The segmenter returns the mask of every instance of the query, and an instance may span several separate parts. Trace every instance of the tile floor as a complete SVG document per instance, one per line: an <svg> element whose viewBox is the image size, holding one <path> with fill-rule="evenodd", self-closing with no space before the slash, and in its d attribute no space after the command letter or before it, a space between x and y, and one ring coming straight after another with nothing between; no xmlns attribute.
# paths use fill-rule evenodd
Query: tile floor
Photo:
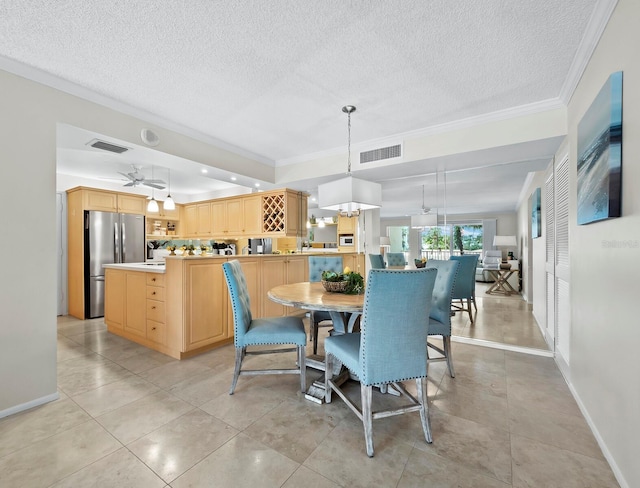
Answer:
<svg viewBox="0 0 640 488"><path fill-rule="evenodd" d="M479 339L511 345L539 349L548 350L548 347L533 316L530 312L528 304L522 299L521 295L506 296L502 295L487 295L486 291L490 285L476 281L476 298L478 310L474 325L472 325L467 314L458 312L452 319L452 332L456 336Z"/></svg>
<svg viewBox="0 0 640 488"><path fill-rule="evenodd" d="M337 396L329 406L307 402L297 390L298 380L295 376L241 377L235 395L228 396L233 362L233 347L226 347L180 362L107 333L101 319L81 321L62 316L58 321L58 371L60 399L43 406L0 420L0 485L10 487L246 487L504 487L610 487L619 486L552 359L463 344L453 343L456 379L449 378L441 361L431 365L428 386L434 442L429 446L423 440L419 417L416 413L374 421L375 458L367 458L361 424ZM376 394L374 401L385 405L398 401L394 396ZM525 320L527 312L518 308L510 313L513 321ZM268 356L257 356L250 361L279 361ZM279 356L290 365L294 359L292 354ZM308 369L309 382L321 373ZM348 385L352 394L358 395L357 383Z"/></svg>

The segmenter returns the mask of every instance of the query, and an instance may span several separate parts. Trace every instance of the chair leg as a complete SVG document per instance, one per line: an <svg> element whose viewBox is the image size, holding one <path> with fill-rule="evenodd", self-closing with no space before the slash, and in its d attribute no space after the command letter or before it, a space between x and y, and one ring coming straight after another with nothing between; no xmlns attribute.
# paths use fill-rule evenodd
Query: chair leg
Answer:
<svg viewBox="0 0 640 488"><path fill-rule="evenodd" d="M425 437L426 443L432 443L432 439L430 419L427 392L427 381L426 377L416 378L416 384L418 400L420 401L421 405L420 413L423 430Z"/></svg>
<svg viewBox="0 0 640 488"><path fill-rule="evenodd" d="M471 324L472 326L474 323L474 315L472 309L471 298L467 298L465 299L466 303L466 310L469 316Z"/></svg>
<svg viewBox="0 0 640 488"><path fill-rule="evenodd" d="M243 360L246 348L242 347L243 348L235 348L235 362L234 375L232 380L232 384L229 393L231 395L233 395L237 382L238 378L240 374L242 360Z"/></svg>
<svg viewBox="0 0 640 488"><path fill-rule="evenodd" d="M310 334L313 338L313 354L317 356L318 342L318 330L319 328L317 323L315 323L315 318L312 317L314 320L311 325L312 329L310 330Z"/></svg>
<svg viewBox="0 0 640 488"><path fill-rule="evenodd" d="M443 336L443 348L445 353L447 365L449 370L450 376L454 379L455 375L452 358L451 353L451 345L450 336Z"/></svg>
<svg viewBox="0 0 640 488"><path fill-rule="evenodd" d="M362 418L364 430L366 448L368 457L373 457L374 453L372 425L372 386L361 385Z"/></svg>
<svg viewBox="0 0 640 488"><path fill-rule="evenodd" d="M332 398L332 389L329 383L333 376L333 358L331 354L326 354L325 359L325 403L331 403Z"/></svg>
<svg viewBox="0 0 640 488"><path fill-rule="evenodd" d="M300 378L301 390L304 394L306 391L306 371L305 350L305 346L298 346L298 361L300 372Z"/></svg>

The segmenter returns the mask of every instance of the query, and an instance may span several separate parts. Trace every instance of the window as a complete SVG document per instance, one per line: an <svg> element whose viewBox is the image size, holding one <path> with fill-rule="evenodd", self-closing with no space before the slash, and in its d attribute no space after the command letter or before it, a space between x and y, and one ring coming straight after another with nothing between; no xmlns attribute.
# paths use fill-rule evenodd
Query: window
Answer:
<svg viewBox="0 0 640 488"><path fill-rule="evenodd" d="M422 231L421 240L421 255L429 259L449 259L450 255L471 254L482 254L483 242L483 228L482 224L470 223L457 223L452 225L427 227Z"/></svg>

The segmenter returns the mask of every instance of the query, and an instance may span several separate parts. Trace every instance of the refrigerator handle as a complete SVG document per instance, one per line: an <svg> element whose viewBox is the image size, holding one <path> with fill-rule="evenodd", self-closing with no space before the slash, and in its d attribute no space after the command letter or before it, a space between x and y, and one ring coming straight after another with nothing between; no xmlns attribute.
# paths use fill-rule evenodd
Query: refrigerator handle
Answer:
<svg viewBox="0 0 640 488"><path fill-rule="evenodd" d="M120 242L118 228L118 224L114 223L114 258L113 262L116 263L120 263Z"/></svg>
<svg viewBox="0 0 640 488"><path fill-rule="evenodd" d="M121 241L122 245L121 254L122 258L120 262L125 263L127 262L126 255L125 250L126 252L126 245L125 224L123 221L121 224Z"/></svg>

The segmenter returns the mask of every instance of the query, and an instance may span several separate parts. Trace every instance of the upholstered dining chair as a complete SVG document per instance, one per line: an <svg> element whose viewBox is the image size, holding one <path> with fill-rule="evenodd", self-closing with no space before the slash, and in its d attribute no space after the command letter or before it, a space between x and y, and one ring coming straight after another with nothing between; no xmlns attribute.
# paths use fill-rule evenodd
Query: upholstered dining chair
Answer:
<svg viewBox="0 0 640 488"><path fill-rule="evenodd" d="M380 254L368 254L371 266L371 269L385 269L385 264L383 256Z"/></svg>
<svg viewBox="0 0 640 488"><path fill-rule="evenodd" d="M432 343L427 342L427 347L437 351L442 357L433 358L429 357L429 361L433 361L446 360L450 376L455 378L451 349L451 315L452 295L457 277L459 265L459 261L455 260L439 260L429 259L426 265L427 268L436 269L438 273L434 287L432 297L432 303L429 317L428 336L438 335L442 337L443 347L441 348ZM429 356L428 349L426 354Z"/></svg>
<svg viewBox="0 0 640 488"><path fill-rule="evenodd" d="M321 281L323 271L333 271L340 274L343 270L343 261L342 257L336 256L308 256L309 282L317 282ZM319 327L325 327L332 326L332 322L329 313L325 311L310 311L310 338L313 343L313 355L317 354L318 334Z"/></svg>
<svg viewBox="0 0 640 488"><path fill-rule="evenodd" d="M472 304L477 312L477 306L475 303L475 276L478 258L478 254L467 254L469 255L451 256L450 260L458 261L460 265L454 287L452 300L460 300L459 305L452 301L452 311L468 312L471 324L474 324L474 314L471 308Z"/></svg>
<svg viewBox="0 0 640 488"><path fill-rule="evenodd" d="M239 261L233 260L222 264L233 310L234 328L235 362L234 374L229 394L233 395L239 376L244 375L280 374L300 374L300 390L305 393L306 387L305 375L306 371L305 360L306 334L302 318L296 317L252 318L249 295L246 280ZM289 352L297 350L297 369L242 370L242 363L246 355ZM247 351L247 347L261 345L278 345L281 344L292 344L296 347L270 350Z"/></svg>
<svg viewBox="0 0 640 488"><path fill-rule="evenodd" d="M387 267L390 269L395 268L400 269L404 269L406 263L405 261L405 257L404 253L386 253L387 261Z"/></svg>
<svg viewBox="0 0 640 488"><path fill-rule="evenodd" d="M420 411L423 432L427 443L432 443L428 406L426 381L428 366L426 349L427 331L425 318L430 314L431 298L437 273L435 269L404 270L374 269L369 272L365 292L361 332L329 337L325 340L326 363L325 382L325 401L329 404L334 390L363 423L366 449L368 456L374 456L372 420L415 411ZM372 386L391 384L410 401L409 405L396 407L390 410L372 411ZM361 386L361 410L353 403L333 380L333 364L338 360L359 379ZM417 398L410 394L400 382L416 379Z"/></svg>

